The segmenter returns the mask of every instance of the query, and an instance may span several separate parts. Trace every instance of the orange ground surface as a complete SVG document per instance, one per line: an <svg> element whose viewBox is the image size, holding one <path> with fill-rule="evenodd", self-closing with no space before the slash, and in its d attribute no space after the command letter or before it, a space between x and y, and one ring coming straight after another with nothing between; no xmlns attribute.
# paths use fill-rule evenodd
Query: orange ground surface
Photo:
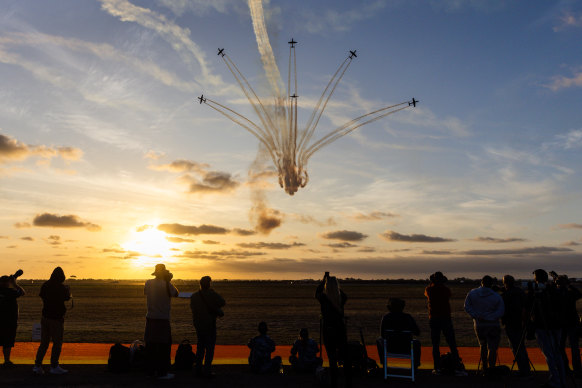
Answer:
<svg viewBox="0 0 582 388"><path fill-rule="evenodd" d="M64 364L106 364L111 344L89 343L64 343L60 360ZM232 345L216 345L214 364L246 364L249 350L246 346ZM18 364L33 364L37 348L39 344L34 342L18 342L12 352L12 361ZM459 347L460 355L467 369L476 369L479 361L479 348L475 347ZM539 348L527 348L529 357L537 370L548 370L545 360ZM421 369L432 369L432 348L422 346ZM513 360L513 356L509 348L500 348L498 352L499 359L502 364L511 365ZM288 364L288 358L291 346L278 346L274 354L282 357L284 364ZM367 346L369 356L379 362L378 352L375 346ZM50 347L45 358L45 364L50 361ZM172 345L172 360L174 356L178 345ZM441 354L448 351L447 347L441 347ZM402 363L395 360L393 365L402 365ZM389 365L393 363L389 360Z"/></svg>

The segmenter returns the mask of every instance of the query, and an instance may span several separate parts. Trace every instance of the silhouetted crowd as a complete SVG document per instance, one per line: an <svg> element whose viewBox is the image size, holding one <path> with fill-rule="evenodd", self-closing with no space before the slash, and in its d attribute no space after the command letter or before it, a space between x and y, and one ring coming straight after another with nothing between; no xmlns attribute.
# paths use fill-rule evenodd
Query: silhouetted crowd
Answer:
<svg viewBox="0 0 582 388"><path fill-rule="evenodd" d="M579 343L581 327L576 304L582 293L571 284L567 276L538 269L533 272L533 281L518 286L513 276L505 275L500 288L489 274L482 278L480 287L473 289L466 295L464 309L473 319L475 333L480 347L479 373L486 375L509 375L517 364L517 374L526 380L533 373L524 340L536 339L549 367L549 379L545 386L558 388L565 387L567 376L581 377L582 371ZM352 374L363 354L368 361L365 346L356 349L348 342L344 309L348 297L340 287L339 280L327 271L314 292L321 307L320 333L329 361L329 368L324 370L320 346L310 337L307 328L302 328L291 349L289 361L295 371L314 373L319 376L325 375L333 388L338 386L338 364L342 365L346 388L352 386ZM144 339L144 365L148 374L160 380L169 380L175 376L170 372L172 339L170 321L171 299L179 296L179 291L172 283L173 276L163 264L158 264L144 287L147 309ZM434 272L424 292L427 300L434 375L467 376L457 348L450 301L451 291L442 272ZM182 346L188 347L185 354L191 356L186 365L195 365L196 377L213 378L212 365L217 337L217 319L224 316L223 308L227 302L212 288L210 275L200 278L200 289L189 297L193 323L197 338L197 348L194 354L189 343L181 344L176 355L176 365ZM65 304L72 296L63 269L57 266L48 280L41 287L39 295L43 302L40 330L40 341L33 369L34 374L44 374L43 359L51 341L52 345L49 374L64 374L68 372L58 364L63 341ZM390 298L387 307L389 311L382 319L377 345L381 362L385 364L384 354L410 354L415 369L420 366L421 344L415 337L421 333L413 316L404 312L406 303L402 298ZM0 277L0 344L3 348L4 367L11 367L10 355L15 343L18 314L17 299L26 293L16 282L22 271L18 271L15 275ZM250 352L248 360L251 371L258 374L282 373L282 359L278 356L272 357L276 344L268 334L268 324L263 321L258 324L258 335L248 341ZM515 359L511 368L498 364L497 353L503 326ZM440 354L441 333L450 350L447 354ZM569 345L571 352L571 370L566 350Z"/></svg>

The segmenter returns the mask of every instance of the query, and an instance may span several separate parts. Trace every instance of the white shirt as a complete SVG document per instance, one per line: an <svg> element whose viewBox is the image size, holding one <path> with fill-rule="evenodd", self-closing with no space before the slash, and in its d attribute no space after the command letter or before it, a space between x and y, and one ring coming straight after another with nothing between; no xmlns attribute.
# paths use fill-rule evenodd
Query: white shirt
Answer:
<svg viewBox="0 0 582 388"><path fill-rule="evenodd" d="M168 294L168 290L166 285L166 281L157 278L146 281L144 288L144 293L147 299L147 313L146 318L155 319L170 319L171 298ZM174 298L178 295L178 291L174 285L170 283L169 286L169 291Z"/></svg>

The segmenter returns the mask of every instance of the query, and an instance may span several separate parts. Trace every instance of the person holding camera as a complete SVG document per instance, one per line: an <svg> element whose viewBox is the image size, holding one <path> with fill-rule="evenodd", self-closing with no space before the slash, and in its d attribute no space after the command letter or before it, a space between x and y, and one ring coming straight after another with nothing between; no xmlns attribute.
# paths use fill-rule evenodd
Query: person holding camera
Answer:
<svg viewBox="0 0 582 388"><path fill-rule="evenodd" d="M15 343L18 315L19 314L17 299L25 294L25 290L16 283L16 278L23 273L20 269L16 274L9 276L4 276L0 277L0 344L3 348L4 362L4 367L11 367L14 365L10 359L12 349Z"/></svg>
<svg viewBox="0 0 582 388"><path fill-rule="evenodd" d="M563 325L562 316L562 302L555 286L553 282L549 282L548 273L542 269L538 269L533 272L534 276L534 283L528 283L527 304L531 312L530 318L535 329L535 336L539 346L546 360L550 375L546 386L558 388L566 387L566 376L565 367L560 349L561 329Z"/></svg>
<svg viewBox="0 0 582 388"><path fill-rule="evenodd" d="M445 284L448 279L440 271L430 275L430 283L425 289L424 295L427 297L428 302L429 320L429 324L431 332L432 352L434 367L432 374L439 375L443 374L440 359L440 336L442 332L449 347L455 367L454 374L457 376L467 376L467 372L462 368L458 352L451 315L451 309L450 305L451 291Z"/></svg>
<svg viewBox="0 0 582 388"><path fill-rule="evenodd" d="M501 320L502 323L505 327L505 331L517 365L519 370L519 375L523 377L529 376L531 372L530 362L526 348L525 339L526 331L526 293L520 288L515 286L515 278L511 275L504 275L503 282L504 289L501 295L505 306L505 312Z"/></svg>
<svg viewBox="0 0 582 388"><path fill-rule="evenodd" d="M196 368L196 375L199 377L215 377L211 370L217 336L216 319L225 315L222 309L226 304L224 299L216 292L211 287L211 276L205 276L200 279L200 289L190 297L190 303L194 327L196 331L197 339Z"/></svg>
<svg viewBox="0 0 582 388"><path fill-rule="evenodd" d="M473 289L467 294L464 307L466 312L473 318L474 324L474 328L480 347L480 359L482 362L484 372L495 366L501 331L499 320L504 314L505 310L503 300L499 294L492 289L493 285L493 277L486 275L482 278L481 287Z"/></svg>
<svg viewBox="0 0 582 388"><path fill-rule="evenodd" d="M146 325L144 339L146 346L146 361L147 371L161 380L165 380L172 379L175 375L168 373L171 362L171 345L172 341L170 321L171 297L177 297L179 293L177 289L171 282L173 274L167 270L164 264L156 264L155 271L151 274L156 277L145 282L144 293L146 295L147 303Z"/></svg>
<svg viewBox="0 0 582 388"><path fill-rule="evenodd" d="M68 370L63 369L59 364L59 359L62 347L64 332L64 318L66 311L65 302L72 298L69 286L64 284L66 278L62 267L56 267L53 271L49 280L42 284L39 296L42 298L43 304L41 323L41 338L39 347L37 351L33 372L36 374L44 374L42 363L51 339L53 343L51 353L51 364L50 373L58 375L68 373Z"/></svg>
<svg viewBox="0 0 582 388"><path fill-rule="evenodd" d="M348 355L346 326L344 320L344 306L347 300L347 296L340 288L337 278L329 275L326 271L324 276L316 290L315 296L321 305L322 327L324 345L328 356L329 362L331 382L331 387L336 388L338 383L338 367L337 362L339 356L344 362L344 371L346 382L345 387L352 387L352 364L350 355Z"/></svg>

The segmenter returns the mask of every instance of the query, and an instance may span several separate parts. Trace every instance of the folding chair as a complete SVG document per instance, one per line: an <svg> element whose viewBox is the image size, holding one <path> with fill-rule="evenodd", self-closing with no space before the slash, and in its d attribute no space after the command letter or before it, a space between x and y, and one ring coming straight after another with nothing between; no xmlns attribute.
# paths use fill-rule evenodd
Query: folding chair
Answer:
<svg viewBox="0 0 582 388"><path fill-rule="evenodd" d="M383 343L384 347L383 351L384 367L384 377L385 381L389 377L410 378L414 383L415 379L415 371L412 333L409 331L403 331L385 330ZM408 359L410 360L410 375L404 374L388 374L388 358L397 359ZM398 353L392 352L396 349L405 349L409 343L408 353ZM392 369L404 370L408 370L409 368L399 367L392 367Z"/></svg>

